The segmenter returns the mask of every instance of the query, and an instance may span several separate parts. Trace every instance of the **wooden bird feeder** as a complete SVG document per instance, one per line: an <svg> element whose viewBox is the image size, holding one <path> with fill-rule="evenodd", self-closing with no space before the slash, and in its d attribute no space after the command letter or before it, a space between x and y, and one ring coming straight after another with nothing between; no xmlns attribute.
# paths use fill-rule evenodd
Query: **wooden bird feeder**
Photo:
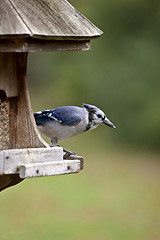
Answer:
<svg viewBox="0 0 160 240"><path fill-rule="evenodd" d="M99 36L103 33L87 19L82 15L69 3L65 0L4 0L0 2L0 191L6 188L16 184L28 177L45 176L72 173L80 171L80 159L67 160L63 160L63 149L59 147L52 148L43 140L39 134L33 117L27 85L26 78L27 58L28 52L43 51L87 50L90 50L90 40Z"/></svg>

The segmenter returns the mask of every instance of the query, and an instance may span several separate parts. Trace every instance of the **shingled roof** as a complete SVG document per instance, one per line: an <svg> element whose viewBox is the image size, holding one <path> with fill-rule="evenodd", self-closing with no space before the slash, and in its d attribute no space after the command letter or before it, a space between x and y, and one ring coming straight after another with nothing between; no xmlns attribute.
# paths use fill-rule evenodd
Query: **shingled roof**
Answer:
<svg viewBox="0 0 160 240"><path fill-rule="evenodd" d="M31 38L51 40L89 40L96 37L100 36L103 32L93 24L85 17L73 7L70 3L65 0L2 0L0 3L0 39L17 38Z"/></svg>

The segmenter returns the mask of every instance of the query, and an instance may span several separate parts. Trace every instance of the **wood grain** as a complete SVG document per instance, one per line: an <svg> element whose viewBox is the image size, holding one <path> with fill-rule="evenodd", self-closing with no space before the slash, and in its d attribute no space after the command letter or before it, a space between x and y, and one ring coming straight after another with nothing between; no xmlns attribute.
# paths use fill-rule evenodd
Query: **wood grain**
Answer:
<svg viewBox="0 0 160 240"><path fill-rule="evenodd" d="M0 62L4 62L3 66L0 72L0 90L2 90L6 93L7 97L7 103L9 103L9 107L8 111L9 117L9 148L13 149L14 148L45 147L49 147L40 136L39 134L34 120L30 102L26 79L27 53L4 53L0 55ZM1 118L6 119L6 111L0 110Z"/></svg>
<svg viewBox="0 0 160 240"><path fill-rule="evenodd" d="M16 54L4 53L0 52L0 90L3 90L7 96L8 97L17 97L18 95L18 86L17 73L16 58Z"/></svg>
<svg viewBox="0 0 160 240"><path fill-rule="evenodd" d="M12 145L11 149L12 148L20 148L49 147L43 139L41 138L36 126L35 120L34 119L29 96L26 78L27 55L27 54L28 53L16 53L15 56L17 64L17 68L18 90L18 98L14 100L18 102L14 103L11 100L10 117L10 124L11 122L10 129L11 135L14 136L16 135L16 139L11 141ZM13 139L12 136L11 139Z"/></svg>
<svg viewBox="0 0 160 240"><path fill-rule="evenodd" d="M17 39L13 38L15 39L0 39L0 51L5 52L25 52L48 51L73 51L86 50L90 50L90 41L88 40L46 40L29 38L21 39Z"/></svg>
<svg viewBox="0 0 160 240"><path fill-rule="evenodd" d="M78 173L80 170L80 161L78 160L66 160L64 161L57 161L53 162L39 163L22 165L20 168L20 178L41 177L45 176L58 175L74 173Z"/></svg>
<svg viewBox="0 0 160 240"><path fill-rule="evenodd" d="M1 119L0 127L0 131L1 149L11 149L15 148L19 149L23 148L36 147L49 147L41 137L37 130L32 111L30 101L26 80L27 53L1 53L0 56L0 112L0 121ZM0 191L23 180L19 178L19 175L14 174L10 175L0 175ZM1 161L0 166L3 167L3 163Z"/></svg>
<svg viewBox="0 0 160 240"><path fill-rule="evenodd" d="M19 169L21 165L38 163L42 163L59 161L63 161L63 149L60 147L54 147L50 148L37 148L17 149L13 149L5 150L1 151L0 161L3 162L3 173L6 174L12 174L19 173ZM1 168L0 171L1 173Z"/></svg>
<svg viewBox="0 0 160 240"><path fill-rule="evenodd" d="M30 35L30 31L29 30L19 15L18 15L13 6L10 2L9 0L1 0L0 3L0 34L1 38L8 36L9 37L14 35L16 36L20 34L20 35L25 36Z"/></svg>
<svg viewBox="0 0 160 240"><path fill-rule="evenodd" d="M69 3L65 0L27 0L4 0L0 2L0 21L1 19L0 36L2 38L11 38L11 36L21 37L28 36L33 38L46 39L52 39L57 40L61 39L65 40L66 38L72 40L76 38L81 39L88 38L88 39L100 36L103 33L98 28L85 17L81 14Z"/></svg>

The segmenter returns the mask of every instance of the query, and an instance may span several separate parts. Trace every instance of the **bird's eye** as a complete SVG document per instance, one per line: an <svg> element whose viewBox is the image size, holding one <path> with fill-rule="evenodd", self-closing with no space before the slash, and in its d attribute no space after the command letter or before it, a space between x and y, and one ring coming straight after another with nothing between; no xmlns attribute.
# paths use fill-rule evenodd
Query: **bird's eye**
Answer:
<svg viewBox="0 0 160 240"><path fill-rule="evenodd" d="M102 118L102 115L100 114L97 115L98 118Z"/></svg>

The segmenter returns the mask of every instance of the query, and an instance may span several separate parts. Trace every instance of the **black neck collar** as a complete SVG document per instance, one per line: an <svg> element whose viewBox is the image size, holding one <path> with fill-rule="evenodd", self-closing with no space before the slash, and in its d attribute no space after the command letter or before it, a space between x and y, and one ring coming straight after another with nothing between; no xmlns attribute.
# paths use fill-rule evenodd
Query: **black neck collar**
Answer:
<svg viewBox="0 0 160 240"><path fill-rule="evenodd" d="M85 130L85 131L90 130L92 125L92 121L93 117L92 118L93 113L89 112L88 113L88 124Z"/></svg>

